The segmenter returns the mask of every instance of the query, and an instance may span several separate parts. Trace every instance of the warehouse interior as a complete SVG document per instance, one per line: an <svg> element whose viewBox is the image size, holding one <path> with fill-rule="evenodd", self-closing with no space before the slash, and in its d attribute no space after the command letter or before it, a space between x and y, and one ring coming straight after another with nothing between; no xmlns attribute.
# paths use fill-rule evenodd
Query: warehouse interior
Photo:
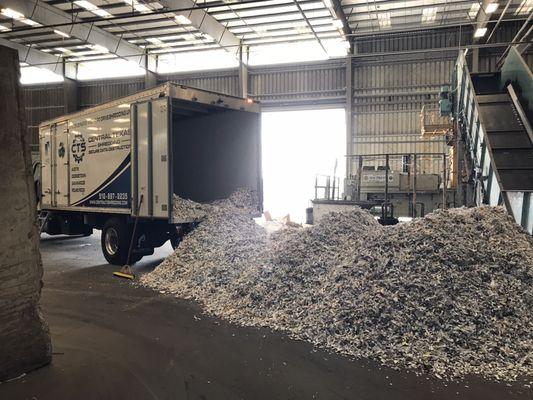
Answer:
<svg viewBox="0 0 533 400"><path fill-rule="evenodd" d="M533 0L0 0L0 180L4 189L0 198L0 399L530 399L533 395L533 164Z"/></svg>

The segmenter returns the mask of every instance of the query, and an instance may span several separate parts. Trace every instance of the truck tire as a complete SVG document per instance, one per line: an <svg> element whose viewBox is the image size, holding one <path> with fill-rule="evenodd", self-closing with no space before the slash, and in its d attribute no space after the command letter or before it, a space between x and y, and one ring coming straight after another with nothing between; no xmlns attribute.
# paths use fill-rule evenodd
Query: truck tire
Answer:
<svg viewBox="0 0 533 400"><path fill-rule="evenodd" d="M110 264L122 266L128 262L128 254L131 237L131 232L128 226L124 220L115 217L106 221L102 230L101 239L101 247L105 258ZM132 264L133 262L133 256L132 258Z"/></svg>

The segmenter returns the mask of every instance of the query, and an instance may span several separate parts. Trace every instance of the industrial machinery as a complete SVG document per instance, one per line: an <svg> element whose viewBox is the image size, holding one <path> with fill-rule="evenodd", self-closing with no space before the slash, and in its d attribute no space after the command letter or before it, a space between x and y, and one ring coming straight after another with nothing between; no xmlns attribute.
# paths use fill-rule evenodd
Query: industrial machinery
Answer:
<svg viewBox="0 0 533 400"><path fill-rule="evenodd" d="M530 197L533 190L533 132L531 123L533 114L533 74L516 48L511 48L500 70L492 73L470 73L464 53L460 55L457 62L454 79L457 90L454 107L454 115L457 120L464 150L465 162L463 168L465 179L465 203L469 205L503 205L519 224L530 233L533 233L533 202Z"/></svg>
<svg viewBox="0 0 533 400"><path fill-rule="evenodd" d="M170 239L175 246L181 234L189 229L192 221L174 220L173 211L173 194L199 202L207 202L227 197L238 188L246 188L256 192L259 198L258 213L262 207L262 192L260 126L260 109L258 104L249 100L191 88L171 83L165 84L107 103L42 123L39 130L40 150L40 207L43 216L42 231L51 234L90 234L93 228L102 229L102 250L108 262L118 265L126 264L131 241L133 263ZM138 218L138 225L133 239L133 220Z"/></svg>

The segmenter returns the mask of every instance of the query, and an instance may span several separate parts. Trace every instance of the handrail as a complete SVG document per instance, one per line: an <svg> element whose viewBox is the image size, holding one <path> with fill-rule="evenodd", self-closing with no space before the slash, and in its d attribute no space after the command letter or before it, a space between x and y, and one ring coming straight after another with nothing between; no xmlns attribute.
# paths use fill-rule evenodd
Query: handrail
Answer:
<svg viewBox="0 0 533 400"><path fill-rule="evenodd" d="M526 114L511 83L507 86L507 90L519 115L525 128L530 140L530 141L533 146L533 130L530 124Z"/></svg>

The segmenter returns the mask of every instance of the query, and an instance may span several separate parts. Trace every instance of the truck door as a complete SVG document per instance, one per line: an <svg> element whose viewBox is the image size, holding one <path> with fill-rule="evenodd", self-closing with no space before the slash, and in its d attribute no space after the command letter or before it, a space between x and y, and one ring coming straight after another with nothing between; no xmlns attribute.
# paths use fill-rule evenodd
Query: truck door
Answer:
<svg viewBox="0 0 533 400"><path fill-rule="evenodd" d="M69 205L69 147L67 123L64 122L56 125L55 124L53 145L54 145L53 157L54 161L54 181L55 185L54 196L54 201L53 205L59 207Z"/></svg>
<svg viewBox="0 0 533 400"><path fill-rule="evenodd" d="M133 157L132 163L133 169L132 179L133 207L133 214L139 209L139 216L170 219L172 205L170 182L169 140L171 128L170 98L161 98L132 105L131 120L132 125ZM142 204L139 203L142 195Z"/></svg>
<svg viewBox="0 0 533 400"><path fill-rule="evenodd" d="M51 146L51 126L44 126L39 133L40 152L41 174L41 208L51 207L52 203L52 164L51 155L52 151Z"/></svg>

